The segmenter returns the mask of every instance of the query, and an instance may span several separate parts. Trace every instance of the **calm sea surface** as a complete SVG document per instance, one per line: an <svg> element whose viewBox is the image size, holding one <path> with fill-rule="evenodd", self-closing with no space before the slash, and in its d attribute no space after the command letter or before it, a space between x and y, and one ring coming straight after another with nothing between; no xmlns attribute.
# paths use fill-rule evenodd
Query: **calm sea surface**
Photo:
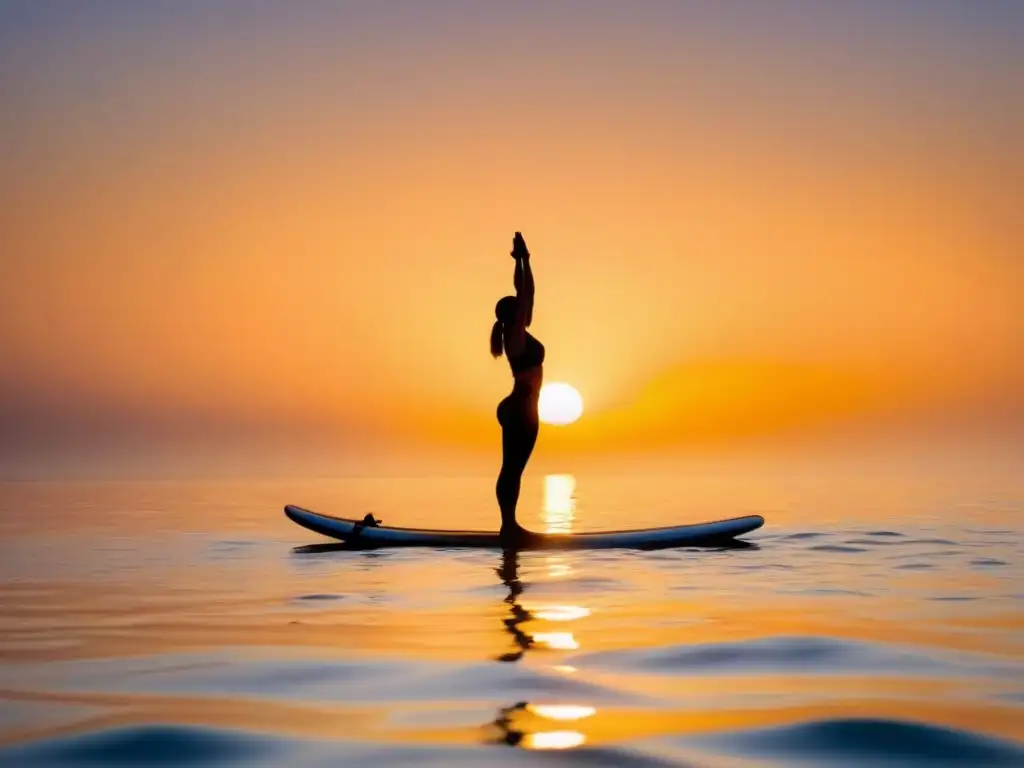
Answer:
<svg viewBox="0 0 1024 768"><path fill-rule="evenodd" d="M493 528L496 516L491 478L0 483L0 764L20 766L145 765L475 766L1024 765L1024 496L1013 472L966 476L927 465L882 473L803 467L786 472L683 470L676 477L532 475L524 486L520 518L533 529L568 531L675 524L757 512L768 519L745 548L502 554L496 551L410 550L347 552L307 546L327 541L290 523L280 511L285 502L345 515L373 512L390 524Z"/></svg>

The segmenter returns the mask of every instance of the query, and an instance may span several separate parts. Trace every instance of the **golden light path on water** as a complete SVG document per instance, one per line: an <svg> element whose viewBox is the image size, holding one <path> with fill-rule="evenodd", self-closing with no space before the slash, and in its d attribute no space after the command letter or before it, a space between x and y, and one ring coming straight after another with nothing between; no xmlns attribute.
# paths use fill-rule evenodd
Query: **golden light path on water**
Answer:
<svg viewBox="0 0 1024 768"><path fill-rule="evenodd" d="M578 730L560 729L558 730L538 730L524 733L520 745L528 749L540 750L567 749L582 745L586 740L586 736ZM582 720L595 715L597 710L592 706L568 704L529 704L517 711L515 715L531 716L547 720L566 722Z"/></svg>
<svg viewBox="0 0 1024 768"><path fill-rule="evenodd" d="M554 720L566 721L579 720L594 715L596 711L595 707L580 705L539 704L528 706L531 711L543 717Z"/></svg>
<svg viewBox="0 0 1024 768"><path fill-rule="evenodd" d="M567 605L557 605L559 606L540 607L532 611L533 615L538 618L550 621L569 621L585 617L590 615L590 610L584 607Z"/></svg>
<svg viewBox="0 0 1024 768"><path fill-rule="evenodd" d="M563 631L557 631L555 632L536 632L532 634L533 640L555 650L576 650L581 647L571 632Z"/></svg>
<svg viewBox="0 0 1024 768"><path fill-rule="evenodd" d="M570 474L551 474L544 477L542 517L545 533L564 534L571 533L575 519L575 477ZM521 745L529 749L542 750L572 749L585 743L586 737L582 732L574 730L537 730L525 736ZM543 719L563 722L580 720L594 715L597 709L587 704L529 704L527 709L529 713ZM591 614L590 609L575 605L544 605L528 606L530 616L535 619L552 622L567 622L585 618ZM532 632L533 641L553 650L576 650L581 647L572 632L560 630ZM552 555L546 558L547 574L553 581L570 576L573 570L564 556ZM566 674L574 673L576 668L566 665L554 665L553 669Z"/></svg>
<svg viewBox="0 0 1024 768"><path fill-rule="evenodd" d="M579 731L547 731L528 734L523 741L524 746L529 749L543 750L560 749L568 749L582 745L585 741L584 735Z"/></svg>
<svg viewBox="0 0 1024 768"><path fill-rule="evenodd" d="M576 481L574 476L570 474L551 474L544 477L543 518L546 528L546 532L550 534L571 532L575 518L575 495Z"/></svg>

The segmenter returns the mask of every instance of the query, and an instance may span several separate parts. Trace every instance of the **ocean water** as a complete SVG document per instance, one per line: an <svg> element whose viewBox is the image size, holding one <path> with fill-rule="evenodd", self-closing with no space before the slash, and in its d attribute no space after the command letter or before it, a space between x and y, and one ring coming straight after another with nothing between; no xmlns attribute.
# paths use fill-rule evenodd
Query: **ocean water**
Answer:
<svg viewBox="0 0 1024 768"><path fill-rule="evenodd" d="M280 510L286 502L341 514L373 512L387 523L444 527L494 527L491 478L368 478L46 482L8 482L0 486L0 764L25 767L107 765L481 766L1024 765L1024 499L1013 473L961 475L926 465L879 473L832 468L686 469L673 476L531 474L524 486L520 518L533 529L569 531L672 524L759 512L768 523L736 548L546 553L439 550L341 551L288 522Z"/></svg>

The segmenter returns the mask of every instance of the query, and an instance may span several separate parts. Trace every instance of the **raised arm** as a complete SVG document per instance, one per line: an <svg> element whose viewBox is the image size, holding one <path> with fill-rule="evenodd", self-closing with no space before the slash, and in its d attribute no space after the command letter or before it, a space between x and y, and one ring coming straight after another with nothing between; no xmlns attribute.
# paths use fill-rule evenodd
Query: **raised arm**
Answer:
<svg viewBox="0 0 1024 768"><path fill-rule="evenodd" d="M524 326L528 327L532 322L532 317L535 291L533 274L530 262L530 255L521 233L517 232L514 239L512 254L516 261L514 277L514 283L518 300L518 308Z"/></svg>

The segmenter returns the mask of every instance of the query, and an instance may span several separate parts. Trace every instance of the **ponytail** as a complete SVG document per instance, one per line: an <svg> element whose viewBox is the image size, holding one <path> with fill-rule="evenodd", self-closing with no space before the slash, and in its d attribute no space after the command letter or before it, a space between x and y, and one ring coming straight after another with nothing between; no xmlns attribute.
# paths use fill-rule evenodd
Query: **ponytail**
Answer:
<svg viewBox="0 0 1024 768"><path fill-rule="evenodd" d="M496 320L492 328L490 339L490 348L492 356L496 358L501 356L503 352L503 326L500 320Z"/></svg>

